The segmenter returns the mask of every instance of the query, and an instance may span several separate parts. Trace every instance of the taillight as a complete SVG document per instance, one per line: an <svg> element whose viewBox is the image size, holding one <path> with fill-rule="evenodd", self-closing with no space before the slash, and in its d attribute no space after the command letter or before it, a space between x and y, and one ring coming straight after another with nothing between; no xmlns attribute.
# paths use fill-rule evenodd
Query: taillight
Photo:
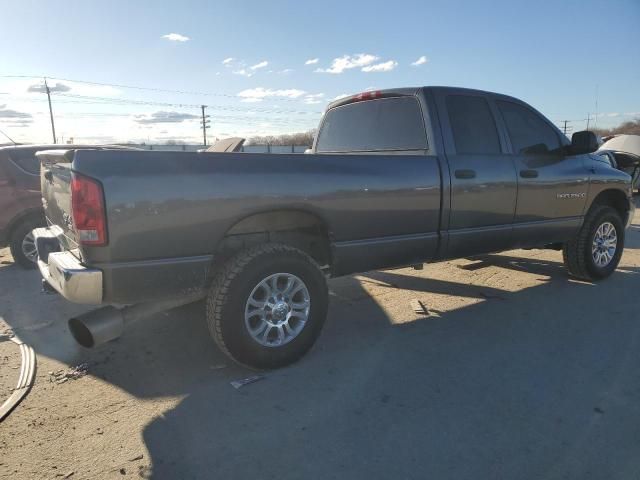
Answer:
<svg viewBox="0 0 640 480"><path fill-rule="evenodd" d="M105 211L103 191L100 183L92 179L76 173L72 173L71 186L72 219L79 243L85 245L102 246L107 244L106 216Z"/></svg>

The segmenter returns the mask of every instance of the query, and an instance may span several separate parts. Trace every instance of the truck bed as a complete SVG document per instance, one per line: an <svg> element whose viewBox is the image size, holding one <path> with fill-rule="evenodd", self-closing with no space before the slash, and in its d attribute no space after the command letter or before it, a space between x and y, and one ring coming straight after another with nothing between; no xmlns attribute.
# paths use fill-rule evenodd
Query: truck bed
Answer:
<svg viewBox="0 0 640 480"><path fill-rule="evenodd" d="M174 293L178 284L181 289L199 286L205 282L216 248L231 228L246 217L268 211L301 211L317 217L328 229L337 274L349 273L382 265L412 263L436 253L440 220L441 180L438 157L421 155L324 155L160 152L79 150L40 153L43 164L42 190L49 224L59 226L64 233L64 249L76 250L84 264L105 271L105 300L122 303ZM108 245L103 247L78 246L70 222L69 184L71 170L97 180L103 185L107 220Z"/></svg>

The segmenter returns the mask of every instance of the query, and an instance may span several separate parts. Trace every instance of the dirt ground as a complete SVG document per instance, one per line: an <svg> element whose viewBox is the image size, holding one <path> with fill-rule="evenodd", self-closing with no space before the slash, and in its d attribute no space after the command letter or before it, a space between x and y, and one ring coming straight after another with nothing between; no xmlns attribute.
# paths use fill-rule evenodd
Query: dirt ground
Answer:
<svg viewBox="0 0 640 480"><path fill-rule="evenodd" d="M517 251L426 266L422 271L407 269L369 273L330 281L331 307L325 331L309 355L292 367L266 373L264 380L236 389L229 383L254 374L228 361L209 339L202 304L191 305L135 324L121 339L92 351L77 347L67 331L66 318L89 309L40 292L39 274L14 266L8 249L0 250L0 334L13 332L36 350L38 363L35 386L20 406L0 426L0 478L93 479L132 477L167 479L403 478L640 479L640 213L627 235L627 246L618 272L598 285L568 279L557 251ZM20 360L15 343L0 341L0 403L8 396L17 379ZM417 301L426 309L416 313Z"/></svg>

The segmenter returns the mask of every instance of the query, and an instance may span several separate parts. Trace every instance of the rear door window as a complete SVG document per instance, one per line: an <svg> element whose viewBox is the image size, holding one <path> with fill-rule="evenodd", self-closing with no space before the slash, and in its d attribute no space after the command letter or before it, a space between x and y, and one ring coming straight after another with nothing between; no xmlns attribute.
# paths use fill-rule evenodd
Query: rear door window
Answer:
<svg viewBox="0 0 640 480"><path fill-rule="evenodd" d="M427 140L420 105L415 97L396 97L358 102L334 108L327 112L318 138L316 150L320 152L350 152L423 150L427 148Z"/></svg>
<svg viewBox="0 0 640 480"><path fill-rule="evenodd" d="M462 95L449 95L446 100L448 114L457 154L501 154L501 149L496 124L488 103L486 99L478 96Z"/></svg>
<svg viewBox="0 0 640 480"><path fill-rule="evenodd" d="M555 130L539 115L533 111L521 105L506 101L497 101L496 103L502 115L506 125L514 152L520 154L543 154L556 153L561 146L559 137Z"/></svg>

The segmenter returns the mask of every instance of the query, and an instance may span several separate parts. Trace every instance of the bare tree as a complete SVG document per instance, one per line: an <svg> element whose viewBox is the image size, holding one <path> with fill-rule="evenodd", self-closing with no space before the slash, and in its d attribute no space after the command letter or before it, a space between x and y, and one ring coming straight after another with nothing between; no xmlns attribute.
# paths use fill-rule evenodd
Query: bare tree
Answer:
<svg viewBox="0 0 640 480"><path fill-rule="evenodd" d="M608 129L596 129L595 133L602 137L614 135L623 134L640 135L640 118L625 122L615 127Z"/></svg>
<svg viewBox="0 0 640 480"><path fill-rule="evenodd" d="M306 132L302 132L290 134L286 134L274 136L257 136L247 139L246 145L262 145L266 144L273 145L284 145L307 146L312 146L316 130L314 129Z"/></svg>

